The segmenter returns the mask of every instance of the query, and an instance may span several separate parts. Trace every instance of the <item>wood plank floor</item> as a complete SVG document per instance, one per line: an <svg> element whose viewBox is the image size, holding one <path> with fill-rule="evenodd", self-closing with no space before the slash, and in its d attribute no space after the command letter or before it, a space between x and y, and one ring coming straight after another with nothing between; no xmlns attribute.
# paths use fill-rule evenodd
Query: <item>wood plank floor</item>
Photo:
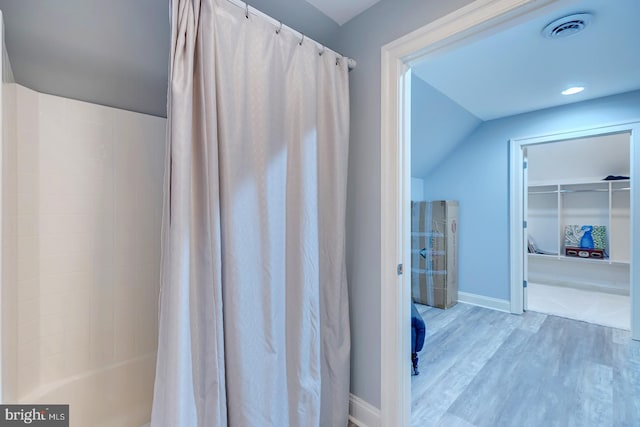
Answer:
<svg viewBox="0 0 640 427"><path fill-rule="evenodd" d="M519 316L459 303L451 309L443 310L417 305L427 325L427 337L419 361L420 375L412 377L412 426L472 427L519 426L543 427L552 426L640 426L640 342L632 341L628 331L532 312Z"/></svg>

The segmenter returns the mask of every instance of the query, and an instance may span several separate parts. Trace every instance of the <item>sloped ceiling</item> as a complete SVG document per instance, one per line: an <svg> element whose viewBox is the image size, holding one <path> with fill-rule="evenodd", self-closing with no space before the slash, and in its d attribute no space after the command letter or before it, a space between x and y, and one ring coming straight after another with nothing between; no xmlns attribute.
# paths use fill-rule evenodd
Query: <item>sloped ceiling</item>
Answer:
<svg viewBox="0 0 640 427"><path fill-rule="evenodd" d="M332 19L341 26L381 0L305 0L314 6L319 10Z"/></svg>
<svg viewBox="0 0 640 427"><path fill-rule="evenodd" d="M432 93L412 91L414 96L431 98L430 100L412 101L412 119L422 121L418 128L412 122L412 177L424 177L442 160L468 137L473 121L464 117L474 117L480 122L640 89L640 47L640 25L635 24L640 15L640 0L619 0L608 2L597 0L563 0L523 18L516 24L511 23L490 35L433 54L411 69L415 76L413 86L428 88ZM543 37L540 32L549 23L560 17L578 12L590 12L593 16L591 24L583 32L565 39L551 40ZM569 85L578 83L586 86L586 91L572 96L564 96L559 93ZM422 111L415 111L417 105L421 105ZM435 111L429 114L422 113L429 110Z"/></svg>
<svg viewBox="0 0 640 427"><path fill-rule="evenodd" d="M525 22L506 28L499 32L462 46L458 46L430 57L412 70L422 79L482 120L489 120L564 104L626 92L640 88L640 24L640 0L565 0L542 9ZM564 39L551 40L542 36L541 31L549 23L567 14L589 12L594 15L591 24L582 32ZM559 94L564 88L575 83L587 87L584 92L569 97Z"/></svg>
<svg viewBox="0 0 640 427"><path fill-rule="evenodd" d="M640 88L640 50L636 47L640 36L640 27L635 22L640 13L640 0L567 0L528 21L491 38L445 52L415 68L420 77L474 115L484 120L633 89ZM170 40L169 17L170 0L0 0L0 9L4 13L6 44L17 82L38 91L160 116L166 116L166 97ZM249 0L249 4L334 49L341 30L339 25L308 2L297 0ZM544 25L564 13L589 11L594 13L593 24L582 34L554 43L538 35ZM309 0L328 11L332 7L364 7L377 0L358 0L339 2L332 0ZM557 94L565 84L578 80L587 84L586 91L569 99ZM556 80L558 71L565 74Z"/></svg>
<svg viewBox="0 0 640 427"><path fill-rule="evenodd" d="M170 0L0 0L0 9L4 14L6 46L17 83L41 92L159 116L166 117L166 101L170 44ZM250 5L331 48L339 29L338 24L307 2L299 0L247 0Z"/></svg>
<svg viewBox="0 0 640 427"><path fill-rule="evenodd" d="M71 0L59 1L37 0L0 0L0 8L4 16L6 45L16 81L21 84L37 91L160 116L166 116L166 98L170 36L169 31L169 7L167 1L151 0Z"/></svg>
<svg viewBox="0 0 640 427"><path fill-rule="evenodd" d="M483 122L453 101L416 76L413 76L411 86L412 103L411 108L411 177L424 177L474 131Z"/></svg>

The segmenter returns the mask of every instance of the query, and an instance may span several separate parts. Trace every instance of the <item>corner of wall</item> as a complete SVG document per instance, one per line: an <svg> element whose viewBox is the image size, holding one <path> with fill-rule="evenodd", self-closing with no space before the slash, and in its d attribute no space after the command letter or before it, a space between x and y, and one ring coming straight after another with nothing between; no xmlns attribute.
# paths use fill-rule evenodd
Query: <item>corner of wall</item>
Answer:
<svg viewBox="0 0 640 427"><path fill-rule="evenodd" d="M5 83L15 83L15 79L11 65L6 47L4 33L4 23L2 11L0 11L0 27L2 44L2 81Z"/></svg>

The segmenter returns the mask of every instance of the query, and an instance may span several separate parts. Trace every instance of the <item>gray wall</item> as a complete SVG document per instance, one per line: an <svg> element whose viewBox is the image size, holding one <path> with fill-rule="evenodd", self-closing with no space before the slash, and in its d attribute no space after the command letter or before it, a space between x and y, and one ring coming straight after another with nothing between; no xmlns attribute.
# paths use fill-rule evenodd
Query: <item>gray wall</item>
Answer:
<svg viewBox="0 0 640 427"><path fill-rule="evenodd" d="M485 122L429 175L425 177L424 187L426 200L443 199L454 199L460 202L459 265L459 291L506 300L510 299L509 276L509 156L508 141L512 138L545 135L627 121L640 120L640 90L635 92L607 97Z"/></svg>
<svg viewBox="0 0 640 427"><path fill-rule="evenodd" d="M471 2L471 0L383 0L340 28L336 50L355 59L358 63L357 68L350 73L351 119L347 220L347 260L350 300L352 339L352 357L351 392L374 406L380 407L381 384L380 369L381 338L380 333L381 319L380 232L380 125L380 74L381 64L380 54L382 46Z"/></svg>

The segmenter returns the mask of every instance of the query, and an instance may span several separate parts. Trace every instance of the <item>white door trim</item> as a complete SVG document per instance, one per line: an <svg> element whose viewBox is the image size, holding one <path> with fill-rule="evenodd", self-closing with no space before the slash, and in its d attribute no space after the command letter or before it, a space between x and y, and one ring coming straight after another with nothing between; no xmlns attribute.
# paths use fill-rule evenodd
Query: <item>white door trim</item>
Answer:
<svg viewBox="0 0 640 427"><path fill-rule="evenodd" d="M523 190L523 148L531 145L585 137L624 132L630 132L630 156L631 188L630 200L631 212L631 226L630 235L635 237L635 230L640 230L640 209L635 208L640 196L640 134L640 121L634 121L574 130L540 136L511 139L510 144L510 221L511 311L515 313L523 313L523 294L522 283L525 278L524 273L523 256L525 249L524 235L521 227L524 219L523 204L525 195ZM636 278L640 278L640 239L631 239L630 289L631 309L631 335L634 340L640 340L640 284L636 283Z"/></svg>
<svg viewBox="0 0 640 427"><path fill-rule="evenodd" d="M449 49L462 40L470 40L507 22L513 23L526 14L560 0L477 0L441 18L382 47L381 54L381 289L381 426L401 427L410 425L411 390L409 358L410 338L410 221L410 136L407 129L409 108L406 93L410 81L407 77L407 71L412 64L437 51ZM398 263L405 266L403 275L397 275Z"/></svg>
<svg viewBox="0 0 640 427"><path fill-rule="evenodd" d="M524 200L523 187L524 178L522 165L524 164L523 141L519 140L511 140L509 145L510 155L510 182L509 189L510 211L510 245L509 249L510 259L510 300L511 312L515 314L522 314L524 297L523 291L524 269L524 236L522 230L522 223L524 219L523 204ZM514 170L514 165L517 165L517 170Z"/></svg>

